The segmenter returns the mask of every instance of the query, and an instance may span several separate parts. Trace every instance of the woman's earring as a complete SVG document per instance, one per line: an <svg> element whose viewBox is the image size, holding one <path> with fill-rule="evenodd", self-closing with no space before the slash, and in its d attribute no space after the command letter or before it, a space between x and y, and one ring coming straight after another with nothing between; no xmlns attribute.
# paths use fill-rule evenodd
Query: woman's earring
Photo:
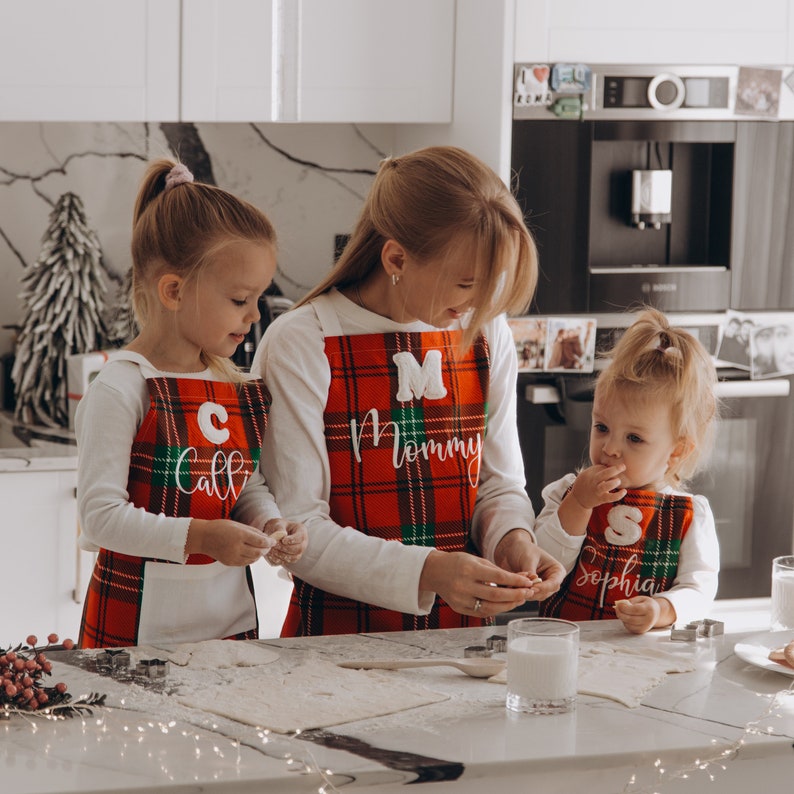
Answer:
<svg viewBox="0 0 794 794"><path fill-rule="evenodd" d="M393 286L396 286L400 279L400 277L396 273L392 273L391 277Z"/></svg>

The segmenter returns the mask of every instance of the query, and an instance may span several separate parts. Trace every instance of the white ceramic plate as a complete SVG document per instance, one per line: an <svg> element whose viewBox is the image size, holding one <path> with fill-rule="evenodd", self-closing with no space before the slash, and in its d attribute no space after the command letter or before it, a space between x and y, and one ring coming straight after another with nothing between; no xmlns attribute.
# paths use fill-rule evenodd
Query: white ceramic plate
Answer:
<svg viewBox="0 0 794 794"><path fill-rule="evenodd" d="M771 650L782 647L794 638L794 631L790 630L772 632L765 632L751 635L736 643L734 647L735 654L746 662L761 668L781 673L788 676L794 677L794 669L769 659L768 655Z"/></svg>

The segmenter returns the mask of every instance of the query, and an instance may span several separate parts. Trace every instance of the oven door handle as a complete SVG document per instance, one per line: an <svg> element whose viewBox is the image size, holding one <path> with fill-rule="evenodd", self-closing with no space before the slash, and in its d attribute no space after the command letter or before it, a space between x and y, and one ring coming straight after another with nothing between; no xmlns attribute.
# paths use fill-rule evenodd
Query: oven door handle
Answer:
<svg viewBox="0 0 794 794"><path fill-rule="evenodd" d="M742 398L788 396L790 392L790 381L784 377L762 380L731 380L718 382L715 391L718 397L725 399L730 398Z"/></svg>
<svg viewBox="0 0 794 794"><path fill-rule="evenodd" d="M761 380L738 380L718 381L715 390L717 396L723 399L734 398L743 398L789 396L791 383L786 377ZM557 404L561 402L561 396L559 391L555 386L529 384L525 390L525 401L538 405L547 404Z"/></svg>

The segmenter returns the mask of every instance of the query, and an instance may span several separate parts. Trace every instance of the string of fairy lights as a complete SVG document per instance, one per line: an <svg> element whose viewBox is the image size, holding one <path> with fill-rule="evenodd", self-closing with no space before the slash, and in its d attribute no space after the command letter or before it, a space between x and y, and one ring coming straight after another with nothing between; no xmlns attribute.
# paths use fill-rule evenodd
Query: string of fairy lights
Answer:
<svg viewBox="0 0 794 794"><path fill-rule="evenodd" d="M752 737L763 737L775 735L776 731L771 721L784 719L783 710L794 710L794 679L788 687L773 694L767 707L758 717L746 723L741 735L730 743L722 744L716 739L712 739L713 752L705 756L699 756L683 766L669 769L661 757L656 758L652 766L652 771L655 776L654 780L646 783L638 780L638 775L635 771L622 790L622 794L662 794L662 788L675 781L686 780L697 776L711 783L719 783L723 774L729 771L728 762L738 758L742 749Z"/></svg>

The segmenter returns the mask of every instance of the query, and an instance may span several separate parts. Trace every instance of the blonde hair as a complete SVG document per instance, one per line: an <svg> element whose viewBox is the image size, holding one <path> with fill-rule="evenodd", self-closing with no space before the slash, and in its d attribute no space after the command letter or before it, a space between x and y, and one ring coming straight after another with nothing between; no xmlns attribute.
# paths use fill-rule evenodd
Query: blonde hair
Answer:
<svg viewBox="0 0 794 794"><path fill-rule="evenodd" d="M538 267L536 248L517 201L498 176L483 162L462 149L448 146L427 147L399 157L390 157L382 161L350 239L331 273L303 298L298 306L335 287L342 288L360 283L380 266L382 249L387 240L394 239L412 256L422 263L440 257L452 243L470 240L477 285L471 321L464 333L463 344L469 346L485 323L502 313L523 313L531 300L536 286Z"/></svg>
<svg viewBox="0 0 794 794"><path fill-rule="evenodd" d="M145 325L151 309L146 287L154 279L165 273L175 273L186 279L195 279L222 249L235 242L254 242L276 247L275 230L266 215L253 205L215 186L192 181L192 177L184 166L166 158L152 161L144 175L134 207L131 251L132 257L132 300L134 313L140 326ZM231 360L203 352L201 360L217 374L239 382L244 377Z"/></svg>
<svg viewBox="0 0 794 794"><path fill-rule="evenodd" d="M720 407L714 389L717 380L716 369L710 355L699 341L687 331L672 327L664 314L654 308L644 308L607 356L612 360L596 380L595 393L600 398L609 400L614 397L665 401L671 408L672 433L676 441L690 441L692 452L669 467L664 481L670 486L680 486L694 475L711 450Z"/></svg>

